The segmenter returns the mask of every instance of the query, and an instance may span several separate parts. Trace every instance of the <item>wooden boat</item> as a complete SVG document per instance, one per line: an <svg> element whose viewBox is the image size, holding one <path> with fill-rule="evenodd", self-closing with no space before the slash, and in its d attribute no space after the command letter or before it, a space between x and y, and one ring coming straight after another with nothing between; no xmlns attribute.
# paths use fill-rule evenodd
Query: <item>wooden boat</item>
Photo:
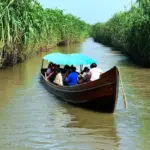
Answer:
<svg viewBox="0 0 150 150"><path fill-rule="evenodd" d="M112 113L114 112L118 96L119 76L119 72L117 67L116 66L114 67L103 74L101 75L100 79L90 82L82 84L79 84L75 86L61 86L53 84L46 80L44 76L44 71L45 73L46 69L41 69L41 76L44 83L49 91L56 96L69 103L80 106L81 107L89 108L94 110L99 111L105 112Z"/></svg>

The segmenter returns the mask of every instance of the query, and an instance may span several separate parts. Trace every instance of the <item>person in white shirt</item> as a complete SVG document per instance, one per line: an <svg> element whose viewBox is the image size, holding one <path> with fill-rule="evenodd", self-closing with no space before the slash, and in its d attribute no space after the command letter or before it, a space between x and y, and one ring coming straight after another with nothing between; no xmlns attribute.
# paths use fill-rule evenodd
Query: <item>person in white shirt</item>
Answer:
<svg viewBox="0 0 150 150"><path fill-rule="evenodd" d="M62 76L61 71L59 68L57 71L57 74L53 82L58 85L63 86L63 80Z"/></svg>
<svg viewBox="0 0 150 150"><path fill-rule="evenodd" d="M100 78L100 75L104 72L99 68L97 68L97 64L96 63L92 63L90 67L91 69L90 68L91 76L90 81L94 81Z"/></svg>

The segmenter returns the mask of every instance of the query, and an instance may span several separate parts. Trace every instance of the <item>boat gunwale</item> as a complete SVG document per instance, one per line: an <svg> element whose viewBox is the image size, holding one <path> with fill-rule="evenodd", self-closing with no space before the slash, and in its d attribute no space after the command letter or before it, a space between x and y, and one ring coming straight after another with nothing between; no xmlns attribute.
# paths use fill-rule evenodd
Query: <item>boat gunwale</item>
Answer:
<svg viewBox="0 0 150 150"><path fill-rule="evenodd" d="M50 82L45 80L44 75L43 78L47 84L53 88L56 88L57 90L65 92L66 91L67 92L71 92L69 93L73 92L71 93L78 92L91 91L92 90L105 87L106 86L108 86L116 84L115 82L105 83L107 84L102 84L98 86L90 87L82 90L81 88L79 89L71 90L70 91L68 87L68 89L58 88L61 87L65 87L63 86L56 85L52 83L50 83ZM67 87L69 86L64 86Z"/></svg>

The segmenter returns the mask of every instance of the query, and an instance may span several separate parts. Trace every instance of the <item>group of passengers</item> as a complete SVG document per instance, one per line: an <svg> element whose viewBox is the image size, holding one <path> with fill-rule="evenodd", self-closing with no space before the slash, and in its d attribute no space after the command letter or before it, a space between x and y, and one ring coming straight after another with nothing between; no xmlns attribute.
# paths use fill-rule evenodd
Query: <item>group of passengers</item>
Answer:
<svg viewBox="0 0 150 150"><path fill-rule="evenodd" d="M67 86L71 86L79 84L85 83L99 79L101 74L103 73L101 69L96 67L98 66L94 63L93 62L90 66L90 70L88 67L84 67L83 71L79 72L81 73L76 72L76 67L67 65L64 66L64 68L60 68L60 65L54 64L55 63L50 63L48 66L46 73L45 71L45 76L46 80L54 83L54 84L63 86L63 85Z"/></svg>

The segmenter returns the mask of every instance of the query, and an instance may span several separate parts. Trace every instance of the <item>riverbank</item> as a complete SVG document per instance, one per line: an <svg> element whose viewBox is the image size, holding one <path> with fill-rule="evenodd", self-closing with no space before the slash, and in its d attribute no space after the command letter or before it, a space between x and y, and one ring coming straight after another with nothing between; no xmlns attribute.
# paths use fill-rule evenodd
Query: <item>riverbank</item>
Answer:
<svg viewBox="0 0 150 150"><path fill-rule="evenodd" d="M81 20L77 17L70 14L66 14L61 10L57 9L53 9L43 8L38 1L28 1L23 3L23 1L9 1L5 2L2 2L1 12L0 31L0 69L8 66L12 66L27 59L29 57L42 50L48 49L53 47L57 45L64 40L64 44L79 42L87 36L89 32L90 25L85 22Z"/></svg>
<svg viewBox="0 0 150 150"><path fill-rule="evenodd" d="M5 61L2 59L0 59L0 69L4 69L8 67L11 67L24 61L31 58L36 54L40 53L41 52L50 52L51 49L56 47L58 46L62 47L60 46L66 46L72 44L70 45L82 42L80 41L62 41L55 43L51 44L44 46L46 45L40 45L30 46L26 48L26 51L28 52L20 54L21 56L17 58L17 62L13 64L10 64L11 61L12 63L11 56L8 57L7 55L7 60Z"/></svg>
<svg viewBox="0 0 150 150"><path fill-rule="evenodd" d="M150 16L150 1L142 1L132 6L130 10L124 12L120 12L116 14L109 20L105 23L98 23L93 26L91 34L95 41L114 47L118 49L128 56L136 63L144 67L150 67Z"/></svg>

